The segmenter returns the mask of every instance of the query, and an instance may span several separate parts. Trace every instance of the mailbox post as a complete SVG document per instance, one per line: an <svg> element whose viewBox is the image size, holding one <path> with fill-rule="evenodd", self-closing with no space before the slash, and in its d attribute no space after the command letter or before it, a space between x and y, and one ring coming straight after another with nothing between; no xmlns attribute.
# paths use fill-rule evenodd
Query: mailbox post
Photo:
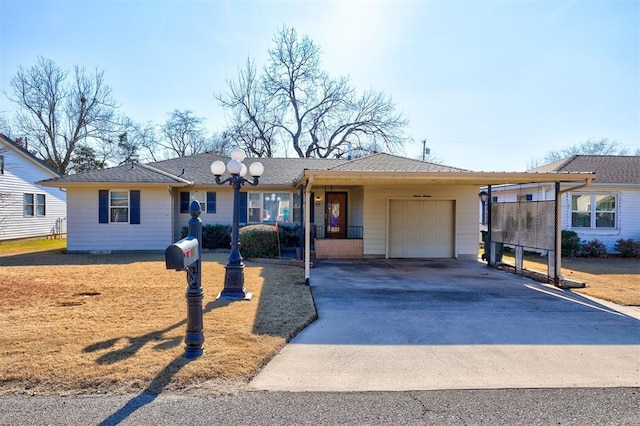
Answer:
<svg viewBox="0 0 640 426"><path fill-rule="evenodd" d="M199 217L201 213L201 208L199 202L194 200L190 205L189 212L191 217L188 223L188 237L178 241L167 248L165 252L166 269L183 270L187 272L187 281L188 285L186 293L187 311L187 322L185 340L185 349L184 358L191 359L204 355L204 336L202 300L204 295L201 282L202 221Z"/></svg>

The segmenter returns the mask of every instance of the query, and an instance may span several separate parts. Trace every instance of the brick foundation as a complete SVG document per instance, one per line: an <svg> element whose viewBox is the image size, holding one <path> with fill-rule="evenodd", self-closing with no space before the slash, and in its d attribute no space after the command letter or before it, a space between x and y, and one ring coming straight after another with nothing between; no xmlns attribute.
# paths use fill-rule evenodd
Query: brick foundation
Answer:
<svg viewBox="0 0 640 426"><path fill-rule="evenodd" d="M315 239L315 254L317 259L363 259L363 239Z"/></svg>

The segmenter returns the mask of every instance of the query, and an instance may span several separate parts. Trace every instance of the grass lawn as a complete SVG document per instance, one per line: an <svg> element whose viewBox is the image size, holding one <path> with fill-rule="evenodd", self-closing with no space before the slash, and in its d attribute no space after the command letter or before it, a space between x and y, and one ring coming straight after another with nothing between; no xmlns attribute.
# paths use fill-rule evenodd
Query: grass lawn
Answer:
<svg viewBox="0 0 640 426"><path fill-rule="evenodd" d="M167 390L216 394L232 392L242 388L289 339L317 317L309 287L304 285L304 271L299 267L245 262L245 285L254 300L234 302L214 300L223 287L226 253L204 253L203 260L205 355L195 360L183 360L183 342L186 325L186 273L166 270L163 254L115 254L109 255L65 254L65 239L0 246L0 394L21 393L34 394L123 393L147 391L157 393Z"/></svg>
<svg viewBox="0 0 640 426"><path fill-rule="evenodd" d="M607 258L563 258L561 271L562 275L569 279L586 283L585 288L578 288L573 291L610 301L623 305L632 306L640 306L640 259L611 256ZM547 259L535 254L526 254L524 261L524 268L544 272L547 268ZM504 254L503 261L509 264L515 264L514 254Z"/></svg>

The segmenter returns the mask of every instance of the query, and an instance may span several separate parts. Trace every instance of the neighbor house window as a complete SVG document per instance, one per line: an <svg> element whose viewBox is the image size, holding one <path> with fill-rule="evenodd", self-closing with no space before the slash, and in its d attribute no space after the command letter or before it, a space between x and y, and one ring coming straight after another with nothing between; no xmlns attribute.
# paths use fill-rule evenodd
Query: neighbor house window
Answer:
<svg viewBox="0 0 640 426"><path fill-rule="evenodd" d="M202 211L204 211L207 213L216 213L216 192L203 192L197 191L193 192L181 191L180 194L180 213L189 213L189 208L192 200L196 200L200 203Z"/></svg>
<svg viewBox="0 0 640 426"><path fill-rule="evenodd" d="M4 155L0 154L0 174L4 174Z"/></svg>
<svg viewBox="0 0 640 426"><path fill-rule="evenodd" d="M35 213L34 206L35 208L34 201L34 194L29 194L25 193L23 197L23 208L24 216L34 216L34 211Z"/></svg>
<svg viewBox="0 0 640 426"><path fill-rule="evenodd" d="M99 208L99 223L121 223L140 224L141 210L141 190L98 190Z"/></svg>
<svg viewBox="0 0 640 426"><path fill-rule="evenodd" d="M522 202L531 201L533 200L533 195L531 194L522 194L518 195L518 202Z"/></svg>
<svg viewBox="0 0 640 426"><path fill-rule="evenodd" d="M36 212L37 216L45 216L46 214L46 195L44 194L37 194L36 199Z"/></svg>
<svg viewBox="0 0 640 426"><path fill-rule="evenodd" d="M594 229L609 228L616 228L616 211L617 197L613 194L602 194L593 193L589 194L571 194L571 215L572 213L571 226L574 228L590 228Z"/></svg>

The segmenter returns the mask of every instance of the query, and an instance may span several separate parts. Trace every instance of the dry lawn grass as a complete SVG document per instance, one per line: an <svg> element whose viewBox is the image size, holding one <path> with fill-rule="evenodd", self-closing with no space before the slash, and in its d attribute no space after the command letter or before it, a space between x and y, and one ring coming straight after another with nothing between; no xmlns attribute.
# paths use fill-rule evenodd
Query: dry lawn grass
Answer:
<svg viewBox="0 0 640 426"><path fill-rule="evenodd" d="M197 389L201 392L222 393L233 391L245 385L275 353L296 333L317 317L309 288L305 286L303 270L297 267L246 262L245 286L253 295L253 301L228 302L214 300L223 287L225 253L204 253L203 265L205 356L192 360L183 359L183 342L186 325L186 273L165 269L163 254L115 254L109 255L65 254L63 241L49 241L26 245L0 245L0 393L55 394L153 392Z"/></svg>
<svg viewBox="0 0 640 426"><path fill-rule="evenodd" d="M640 306L640 259L624 258L612 256L608 258L563 258L561 272L566 278L585 283L586 287L573 289L573 291L628 306ZM537 271L546 271L547 265L547 259L534 254L527 254L524 260L524 268ZM502 259L507 263L515 264L514 256L505 254Z"/></svg>

